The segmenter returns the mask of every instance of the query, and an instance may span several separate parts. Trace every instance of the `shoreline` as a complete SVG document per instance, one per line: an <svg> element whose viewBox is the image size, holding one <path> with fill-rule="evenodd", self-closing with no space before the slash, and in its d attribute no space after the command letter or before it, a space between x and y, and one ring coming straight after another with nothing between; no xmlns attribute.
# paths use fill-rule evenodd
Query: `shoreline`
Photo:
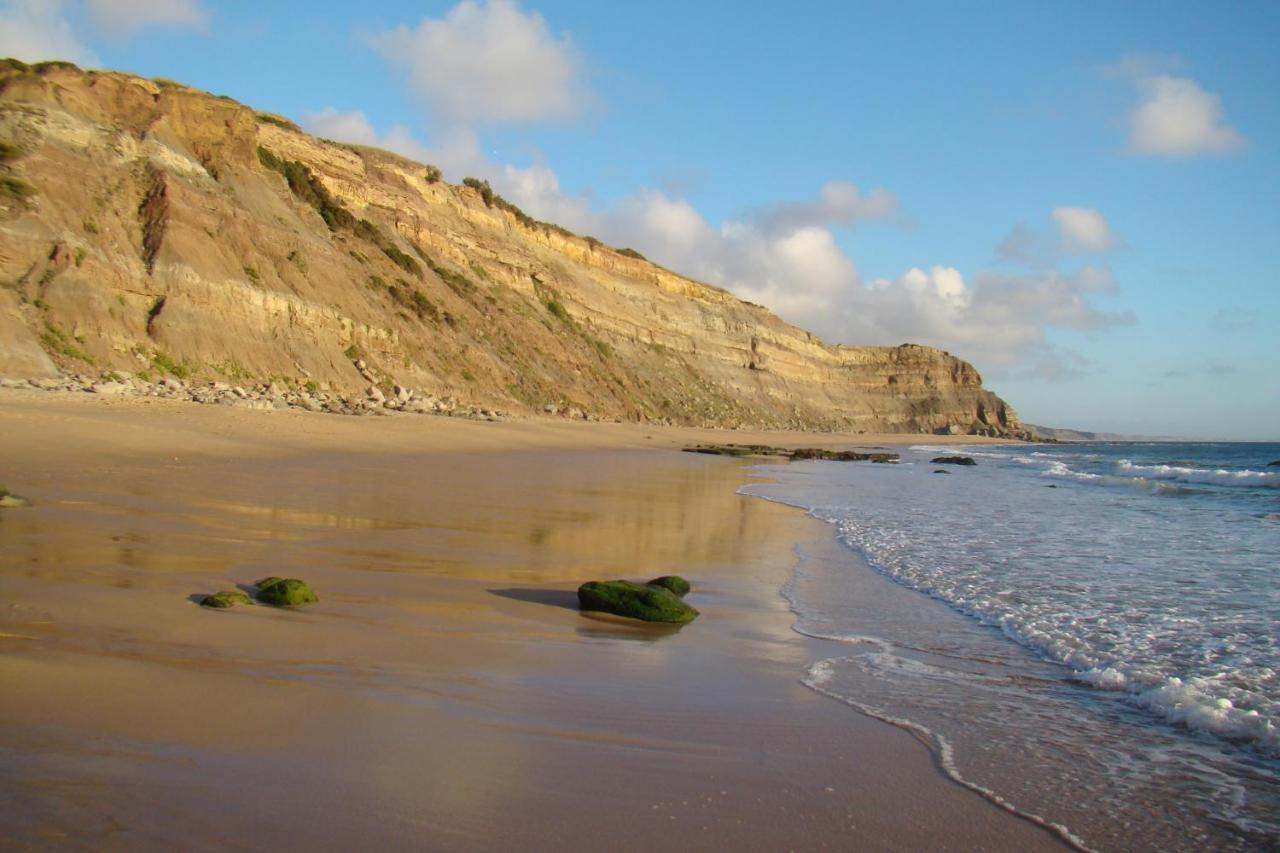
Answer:
<svg viewBox="0 0 1280 853"><path fill-rule="evenodd" d="M887 621L913 624L925 638L930 633L926 626L940 621L965 622L967 618L940 600L900 582L873 567L864 556L841 541L835 526L820 519L806 508L778 497L745 492L750 497L802 513L829 531L828 539L811 543L811 549L801 553L801 564L826 564L839 567L836 571L853 570L847 586L857 589L861 601L856 618L859 633L829 635L806 624L813 616L805 611L796 572L780 592L795 619L791 629L809 642L814 661L806 670L800 682L814 692L847 707L861 715L907 733L928 746L938 771L959 787L972 791L990 804L1047 833L1068 848L1083 852L1093 849L1069 827L1020 808L996 791L966 777L953 758L953 744L942 734L908 717L898 716L831 689L826 682L829 678L828 665L841 661L857 648L871 648L888 654L903 654L907 651L888 638L888 631L878 631ZM870 610L880 611L878 618L869 618ZM1017 656L1026 651L1013 644ZM971 630L983 631L985 626L969 626Z"/></svg>
<svg viewBox="0 0 1280 853"><path fill-rule="evenodd" d="M685 844L705 848L790 847L1061 849L1056 839L951 783L915 738L817 695L799 682L810 653L779 590L793 571L796 548L833 535L804 512L735 493L748 466L669 450L713 436L750 442L752 434L621 425L450 422L412 437L392 417L374 420L177 406L24 403L0 394L0 424L11 438L0 452L6 485L31 497L35 506L0 516L7 565L0 679L6 691L3 788L13 796L0 818L6 836L36 847L57 839L106 846L311 844L325 849L355 843L478 849L517 843L541 849L589 843L640 849L678 829ZM585 617L573 605L573 591L583 579L689 575L702 618L675 632ZM185 599L280 569L313 582L322 602L291 614L258 607L211 614ZM800 444L906 444L942 438L795 435Z"/></svg>
<svg viewBox="0 0 1280 853"><path fill-rule="evenodd" d="M935 478L924 447L904 455L904 466L860 470L830 465L780 469L743 492L804 510L830 527L838 544L809 553L789 592L799 632L841 643L804 675L810 687L871 715L916 731L935 744L953 778L1051 826L1080 848L1251 849L1275 840L1276 766L1265 738L1271 731L1264 680L1256 695L1221 697L1174 645L1144 645L1143 623L1110 646L1089 627L1128 606L1166 613L1156 591L1161 578L1211 574L1214 557L1186 544L1205 530L1239 522L1238 547L1247 554L1267 540L1266 521L1251 510L1268 496L1223 485L1235 503L1217 492L1175 493L1131 488L1131 480L1080 477L1114 467L1092 451L1041 453L1034 447L971 451L987 469L969 476ZM1112 673L1159 668L1168 686L1194 685L1172 696L1156 678L1130 688L1089 679L1086 663L1108 653ZM1136 533L1130 560L1108 575L1106 556L1120 529ZM1203 456L1188 446L1177 459L1218 459L1225 468L1245 470L1256 451L1229 457ZM1052 526L1058 518L1092 519L1097 535L1072 535L1080 526ZM1222 607L1223 620L1266 622L1265 608L1239 613ZM1186 546L1180 564L1158 561L1166 540ZM1168 540L1167 519L1182 518L1188 533ZM1135 462L1135 477L1147 472L1159 449ZM1259 585L1246 574L1230 591ZM1127 514L1100 518L1121 501ZM1254 672L1242 667L1237 683L1248 683ZM1122 598L1108 581L1130 584Z"/></svg>

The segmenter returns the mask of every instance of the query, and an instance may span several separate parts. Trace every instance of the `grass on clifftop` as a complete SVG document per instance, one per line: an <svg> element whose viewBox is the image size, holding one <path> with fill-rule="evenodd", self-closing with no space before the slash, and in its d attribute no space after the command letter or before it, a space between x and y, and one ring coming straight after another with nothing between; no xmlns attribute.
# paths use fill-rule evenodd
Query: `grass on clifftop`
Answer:
<svg viewBox="0 0 1280 853"><path fill-rule="evenodd" d="M271 124L293 132L300 133L302 132L301 128L293 122L283 117L268 113L256 113L255 118L260 122Z"/></svg>

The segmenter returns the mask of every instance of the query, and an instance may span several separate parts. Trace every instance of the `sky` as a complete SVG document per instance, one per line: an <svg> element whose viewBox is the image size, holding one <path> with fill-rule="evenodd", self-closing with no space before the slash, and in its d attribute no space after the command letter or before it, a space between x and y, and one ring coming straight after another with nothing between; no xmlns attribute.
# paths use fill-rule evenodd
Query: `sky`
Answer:
<svg viewBox="0 0 1280 853"><path fill-rule="evenodd" d="M531 215L642 253L678 272L727 288L836 344L932 344L970 361L1027 422L1144 435L1280 440L1280 86L1280 3L841 2L604 4L582 0L481 0L331 4L202 0L0 0L0 53L31 61L52 58L179 81L290 117L320 137L381 146L441 167L449 180L480 176Z"/></svg>

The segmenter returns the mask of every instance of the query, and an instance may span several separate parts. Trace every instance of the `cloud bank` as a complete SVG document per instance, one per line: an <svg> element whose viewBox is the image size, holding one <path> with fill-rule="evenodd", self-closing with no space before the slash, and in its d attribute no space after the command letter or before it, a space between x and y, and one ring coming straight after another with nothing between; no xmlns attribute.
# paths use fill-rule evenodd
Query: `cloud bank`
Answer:
<svg viewBox="0 0 1280 853"><path fill-rule="evenodd" d="M567 38L553 36L540 14L523 12L512 0L490 0L484 3L465 0L440 19L424 19L415 27L402 26L366 37L375 51L403 74L411 90L428 104L437 120L451 124L468 124L480 122L523 123L572 118L580 113L585 97L579 81L580 58Z"/></svg>
<svg viewBox="0 0 1280 853"><path fill-rule="evenodd" d="M212 15L198 0L84 0L82 5L56 0L0 0L0 56L14 57L24 61L64 60L88 67L97 67L102 63L73 22L83 11L89 32L111 38L127 38L144 29L159 28L204 31L208 29Z"/></svg>
<svg viewBox="0 0 1280 853"><path fill-rule="evenodd" d="M0 4L0 55L11 57L30 62L54 59L60 59L91 66L99 64L98 56L76 35L67 16L66 4L59 0L7 0Z"/></svg>

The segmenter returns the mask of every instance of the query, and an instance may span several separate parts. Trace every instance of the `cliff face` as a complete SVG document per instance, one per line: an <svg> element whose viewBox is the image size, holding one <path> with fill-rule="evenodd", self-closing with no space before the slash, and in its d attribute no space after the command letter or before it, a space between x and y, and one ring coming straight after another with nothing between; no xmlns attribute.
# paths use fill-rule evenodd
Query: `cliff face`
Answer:
<svg viewBox="0 0 1280 853"><path fill-rule="evenodd" d="M428 168L383 151L324 142L240 104L174 84L53 64L29 67L11 61L0 71L0 375L31 377L58 372L180 373L232 382L273 378L354 390L368 385L354 361L378 379L505 410L575 409L602 417L723 426L747 425L864 431L941 431L1021 435L1013 409L984 389L974 367L946 353L922 346L832 347L761 308L585 238L533 221L481 188L444 184Z"/></svg>

